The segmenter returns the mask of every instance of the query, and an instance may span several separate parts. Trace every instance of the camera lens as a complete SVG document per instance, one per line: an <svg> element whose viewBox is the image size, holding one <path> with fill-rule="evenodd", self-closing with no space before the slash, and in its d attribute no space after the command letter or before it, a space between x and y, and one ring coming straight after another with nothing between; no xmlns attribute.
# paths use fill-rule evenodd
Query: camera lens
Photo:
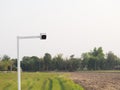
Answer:
<svg viewBox="0 0 120 90"><path fill-rule="evenodd" d="M41 35L41 39L46 39L48 37L45 35Z"/></svg>

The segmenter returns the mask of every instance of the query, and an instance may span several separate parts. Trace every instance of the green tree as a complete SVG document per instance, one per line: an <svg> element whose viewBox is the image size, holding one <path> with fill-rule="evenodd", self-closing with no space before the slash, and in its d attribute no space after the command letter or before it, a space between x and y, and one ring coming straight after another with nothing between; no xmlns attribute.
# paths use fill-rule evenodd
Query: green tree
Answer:
<svg viewBox="0 0 120 90"><path fill-rule="evenodd" d="M40 65L40 60L37 56L33 56L30 58L31 62L32 66L31 64L32 68L32 71L39 71Z"/></svg>
<svg viewBox="0 0 120 90"><path fill-rule="evenodd" d="M81 67L81 59L77 58L74 58L74 55L71 55L69 61L69 65L68 63L69 67L69 71L75 71Z"/></svg>
<svg viewBox="0 0 120 90"><path fill-rule="evenodd" d="M23 71L30 71L31 68L30 63L30 57L26 56L25 55L22 59L21 66Z"/></svg>
<svg viewBox="0 0 120 90"><path fill-rule="evenodd" d="M88 65L90 57L91 57L90 53L86 52L88 53L84 53L81 55L82 63L81 69L84 69L82 70L87 69L88 69Z"/></svg>
<svg viewBox="0 0 120 90"><path fill-rule="evenodd" d="M116 55L115 56L113 52L109 52L107 55L106 62L106 69L114 69L115 66L118 65L118 60L119 60L117 56Z"/></svg>
<svg viewBox="0 0 120 90"><path fill-rule="evenodd" d="M1 64L0 68L1 66L1 70L8 71L10 66L11 66L11 64L10 57L8 55L4 55L2 58Z"/></svg>
<svg viewBox="0 0 120 90"><path fill-rule="evenodd" d="M49 53L45 53L43 60L44 59L45 70L47 70L48 71L50 67L52 57L51 56Z"/></svg>
<svg viewBox="0 0 120 90"><path fill-rule="evenodd" d="M88 69L91 70L96 70L97 68L97 58L95 57L90 57L88 63Z"/></svg>
<svg viewBox="0 0 120 90"><path fill-rule="evenodd" d="M62 59L62 54L59 54L53 58L53 63L55 71L56 70L64 70L65 69L64 62L63 57Z"/></svg>
<svg viewBox="0 0 120 90"><path fill-rule="evenodd" d="M92 70L96 70L103 69L105 60L104 56L105 56L103 52L102 47L99 47L97 50L96 46L92 51L85 53L82 54L82 64L83 68L86 68Z"/></svg>
<svg viewBox="0 0 120 90"><path fill-rule="evenodd" d="M8 55L4 55L2 58L3 61L7 61L11 59L10 58Z"/></svg>

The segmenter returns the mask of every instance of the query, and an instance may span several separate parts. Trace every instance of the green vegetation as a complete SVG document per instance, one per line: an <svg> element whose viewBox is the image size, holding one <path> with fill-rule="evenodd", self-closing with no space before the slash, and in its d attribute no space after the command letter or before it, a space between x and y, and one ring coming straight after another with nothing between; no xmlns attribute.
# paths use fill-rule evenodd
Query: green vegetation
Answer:
<svg viewBox="0 0 120 90"><path fill-rule="evenodd" d="M24 56L22 59L21 63L21 67L23 71L31 72L42 71L73 71L88 70L92 70L90 71L95 70L120 70L120 58L116 56L113 52L109 52L106 54L103 53L102 47L98 47L100 48L95 48L92 50L88 52L83 53L80 58L73 57L75 56L73 55L72 55L68 58L66 59L62 57L62 54L58 54L57 56L52 57L51 54L47 53L46 52L44 56L40 58L36 56L30 56L32 57ZM0 61L0 71L13 71L17 70L17 59L10 59L10 57L6 55L2 57Z"/></svg>
<svg viewBox="0 0 120 90"><path fill-rule="evenodd" d="M49 73L45 72L47 73L43 72L45 73L41 72L43 73L36 72L32 73L23 72L25 73L22 73L22 90L85 90L82 87L76 84L71 80L67 77L69 77L69 74L61 73L57 73L53 72L55 73L51 72L52 73L48 72ZM9 73L11 72L7 73L1 72L0 75L0 90L17 90L17 73L13 72L14 73Z"/></svg>

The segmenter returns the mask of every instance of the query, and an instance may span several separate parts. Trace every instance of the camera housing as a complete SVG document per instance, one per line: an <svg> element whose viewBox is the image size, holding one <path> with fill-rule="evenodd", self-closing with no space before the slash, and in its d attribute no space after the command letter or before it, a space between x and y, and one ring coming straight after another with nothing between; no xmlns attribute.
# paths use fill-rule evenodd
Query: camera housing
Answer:
<svg viewBox="0 0 120 90"><path fill-rule="evenodd" d="M41 33L40 36L41 41L42 40L46 40L47 38L47 37L46 33Z"/></svg>

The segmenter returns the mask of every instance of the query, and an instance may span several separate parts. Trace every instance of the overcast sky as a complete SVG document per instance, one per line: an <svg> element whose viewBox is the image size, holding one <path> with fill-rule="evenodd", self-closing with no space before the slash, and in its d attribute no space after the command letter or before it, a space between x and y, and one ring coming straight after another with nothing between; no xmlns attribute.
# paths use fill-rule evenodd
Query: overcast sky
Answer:
<svg viewBox="0 0 120 90"><path fill-rule="evenodd" d="M16 36L25 36L38 35L41 33L46 33L48 37L47 40L43 41L39 39L25 40L21 40L20 43L20 57L27 56L25 55L30 56L34 55L42 57L46 52L53 54L51 55L55 55L59 53L63 53L66 58L72 54L75 54L75 56L80 57L81 53L90 51L91 50L95 47L99 47L99 46L103 47L104 52L106 53L109 51L113 51L116 55L120 56L120 0L0 0L0 56L4 55L5 54L9 55L11 57L16 58Z"/></svg>

